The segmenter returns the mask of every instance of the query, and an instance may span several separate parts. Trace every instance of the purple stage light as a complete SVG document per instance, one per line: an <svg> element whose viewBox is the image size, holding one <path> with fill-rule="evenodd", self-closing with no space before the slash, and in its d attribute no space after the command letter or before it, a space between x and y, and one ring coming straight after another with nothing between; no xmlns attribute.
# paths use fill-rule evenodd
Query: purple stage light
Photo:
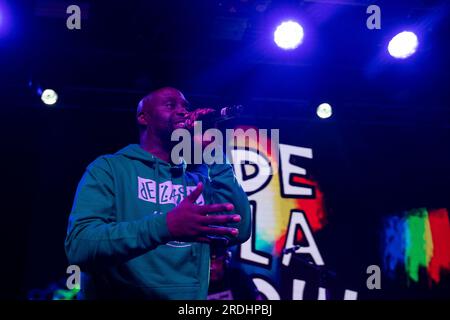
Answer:
<svg viewBox="0 0 450 320"><path fill-rule="evenodd" d="M0 39L7 36L9 34L11 23L10 18L10 14L9 9L5 2L5 1L0 0Z"/></svg>

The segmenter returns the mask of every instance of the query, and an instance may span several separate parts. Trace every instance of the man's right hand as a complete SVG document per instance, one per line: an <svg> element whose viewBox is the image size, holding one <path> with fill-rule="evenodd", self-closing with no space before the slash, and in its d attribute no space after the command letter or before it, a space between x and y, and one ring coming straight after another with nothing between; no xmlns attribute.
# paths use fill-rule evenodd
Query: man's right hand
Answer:
<svg viewBox="0 0 450 320"><path fill-rule="evenodd" d="M234 206L230 203L203 205L196 205L195 202L202 192L203 188L203 184L199 183L195 189L172 210L167 213L167 224L169 231L175 240L185 241L212 242L207 236L238 236L238 229L233 228L223 227L228 223L235 223L240 221L241 217L238 215L226 214L228 215L207 215L211 213L230 211L234 210Z"/></svg>

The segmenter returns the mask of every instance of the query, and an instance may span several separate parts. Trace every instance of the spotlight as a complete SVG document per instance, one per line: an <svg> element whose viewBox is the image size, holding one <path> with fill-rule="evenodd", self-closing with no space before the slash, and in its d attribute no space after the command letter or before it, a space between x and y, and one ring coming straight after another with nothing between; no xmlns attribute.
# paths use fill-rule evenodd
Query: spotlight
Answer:
<svg viewBox="0 0 450 320"><path fill-rule="evenodd" d="M41 100L47 105L53 105L57 102L58 98L58 96L56 92L54 90L50 89L45 89L41 94ZM40 89L39 91L41 91Z"/></svg>
<svg viewBox="0 0 450 320"><path fill-rule="evenodd" d="M409 57L415 53L418 46L418 38L413 32L405 31L398 34L390 41L388 46L388 50L391 56L398 59L405 59Z"/></svg>
<svg viewBox="0 0 450 320"><path fill-rule="evenodd" d="M7 5L5 1L0 0L0 39L4 37L8 37L10 33L11 25L12 27L12 22L10 10Z"/></svg>
<svg viewBox="0 0 450 320"><path fill-rule="evenodd" d="M277 45L281 48L287 50L291 50L296 48L302 43L304 34L303 27L296 22L292 21L287 21L280 24L276 29L274 33L274 40Z"/></svg>
<svg viewBox="0 0 450 320"><path fill-rule="evenodd" d="M318 117L324 119L328 118L332 116L332 108L330 104L326 103L321 103L317 108L316 112Z"/></svg>

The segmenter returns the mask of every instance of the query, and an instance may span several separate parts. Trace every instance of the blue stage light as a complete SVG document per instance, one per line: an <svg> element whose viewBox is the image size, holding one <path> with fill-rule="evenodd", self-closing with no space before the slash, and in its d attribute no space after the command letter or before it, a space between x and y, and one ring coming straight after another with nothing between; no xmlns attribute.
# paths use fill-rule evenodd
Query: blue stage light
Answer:
<svg viewBox="0 0 450 320"><path fill-rule="evenodd" d="M388 50L391 56L395 58L402 59L408 58L416 52L418 45L418 38L413 32L405 31L398 34L390 41L388 46Z"/></svg>
<svg viewBox="0 0 450 320"><path fill-rule="evenodd" d="M277 45L281 48L287 50L291 50L296 48L302 43L304 35L303 27L296 22L292 21L285 21L279 25L276 29L274 33L274 40Z"/></svg>

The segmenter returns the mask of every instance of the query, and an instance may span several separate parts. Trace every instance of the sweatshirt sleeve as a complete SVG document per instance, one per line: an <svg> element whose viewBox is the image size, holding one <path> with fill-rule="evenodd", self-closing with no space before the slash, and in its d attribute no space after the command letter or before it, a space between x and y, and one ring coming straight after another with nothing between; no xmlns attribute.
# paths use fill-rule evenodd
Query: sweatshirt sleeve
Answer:
<svg viewBox="0 0 450 320"><path fill-rule="evenodd" d="M225 164L213 164L209 166L209 175L212 189L211 192L211 198L213 203L224 203L228 202L233 204L235 208L234 213L241 215L241 221L237 223L230 223L229 227L238 228L239 232L238 237L228 237L229 241L229 246L244 242L250 238L251 232L251 214L250 205L246 194L240 185L235 176L232 166L225 159Z"/></svg>
<svg viewBox="0 0 450 320"><path fill-rule="evenodd" d="M98 267L123 262L143 254L170 240L170 234L167 227L165 214L147 216L140 220L127 222L116 222L116 214L114 184L114 178L109 163L104 157L100 157L89 165L78 186L69 220L67 233L65 241L65 249L69 262L77 265L88 270L93 266Z"/></svg>

